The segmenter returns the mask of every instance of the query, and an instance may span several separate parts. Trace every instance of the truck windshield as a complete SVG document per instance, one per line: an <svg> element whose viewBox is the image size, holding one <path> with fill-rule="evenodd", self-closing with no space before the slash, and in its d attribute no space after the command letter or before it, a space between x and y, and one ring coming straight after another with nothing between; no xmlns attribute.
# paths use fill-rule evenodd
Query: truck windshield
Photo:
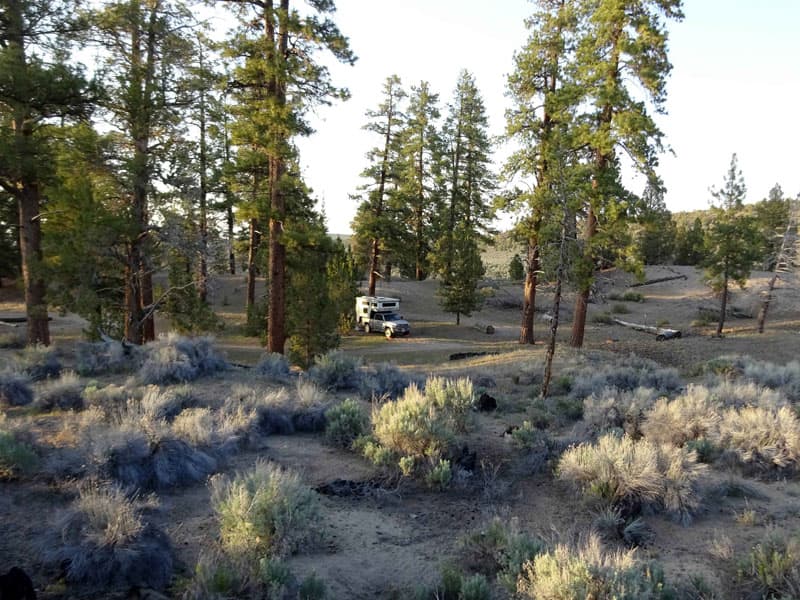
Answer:
<svg viewBox="0 0 800 600"><path fill-rule="evenodd" d="M386 313L388 314L384 314L384 320L387 321L394 321L401 320L401 317L395 313Z"/></svg>

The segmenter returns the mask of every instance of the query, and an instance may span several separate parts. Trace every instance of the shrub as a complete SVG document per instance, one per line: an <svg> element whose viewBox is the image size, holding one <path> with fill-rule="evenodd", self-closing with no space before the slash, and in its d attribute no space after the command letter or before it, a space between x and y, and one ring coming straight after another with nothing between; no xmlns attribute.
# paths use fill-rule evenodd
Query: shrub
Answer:
<svg viewBox="0 0 800 600"><path fill-rule="evenodd" d="M324 388L330 390L355 390L359 389L362 379L360 358L347 355L337 350L316 358L314 364L308 372L310 379Z"/></svg>
<svg viewBox="0 0 800 600"><path fill-rule="evenodd" d="M216 433L217 425L215 421L213 413L207 408L190 408L183 411L177 415L172 423L172 429L177 437L195 446L211 446L216 440Z"/></svg>
<svg viewBox="0 0 800 600"><path fill-rule="evenodd" d="M745 378L758 384L781 390L794 402L800 401L800 361L795 360L783 365L778 365L768 362L747 358L742 360L742 373Z"/></svg>
<svg viewBox="0 0 800 600"><path fill-rule="evenodd" d="M46 379L58 377L61 371L61 364L57 356L54 348L40 345L26 347L17 360L17 370L27 375L34 381L41 381Z"/></svg>
<svg viewBox="0 0 800 600"><path fill-rule="evenodd" d="M346 399L340 404L332 408L326 413L327 423L325 433L327 441L336 447L350 448L355 440L366 432L369 422L368 417L358 400Z"/></svg>
<svg viewBox="0 0 800 600"><path fill-rule="evenodd" d="M253 368L253 374L271 381L284 382L289 378L291 371L289 363L284 355L277 353L265 353L260 358L258 362Z"/></svg>
<svg viewBox="0 0 800 600"><path fill-rule="evenodd" d="M68 370L57 380L49 381L40 392L36 400L36 406L41 410L49 411L56 408L64 410L82 410L84 407L84 399L82 394L84 388L76 374Z"/></svg>
<svg viewBox="0 0 800 600"><path fill-rule="evenodd" d="M508 269L508 275L510 280L515 281L521 281L525 276L525 270L522 259L518 254L514 254L509 264Z"/></svg>
<svg viewBox="0 0 800 600"><path fill-rule="evenodd" d="M188 338L173 334L169 334L148 345L144 349L146 357L139 371L139 376L144 384L159 384L184 383L228 368L228 364L217 352L213 346L212 339L207 337Z"/></svg>
<svg viewBox="0 0 800 600"><path fill-rule="evenodd" d="M326 395L323 389L320 389L316 383L305 378L300 377L296 383L296 393L300 407L308 407L317 406L323 403L326 399Z"/></svg>
<svg viewBox="0 0 800 600"><path fill-rule="evenodd" d="M613 318L610 313L605 312L601 313L593 314L592 319L591 319L593 323L598 324L610 325L614 324Z"/></svg>
<svg viewBox="0 0 800 600"><path fill-rule="evenodd" d="M149 420L156 421L162 420L171 421L185 409L194 407L199 403L188 386L181 386L163 389L155 385L150 385L146 387L139 403L142 416Z"/></svg>
<svg viewBox="0 0 800 600"><path fill-rule="evenodd" d="M64 569L66 581L104 591L137 587L163 589L169 584L172 573L172 559L168 536L150 524L145 523L142 517L144 503L128 497L118 488L112 486L107 488L90 487L81 489L78 499L59 518L53 533L47 540L43 553L47 563Z"/></svg>
<svg viewBox="0 0 800 600"><path fill-rule="evenodd" d="M562 456L557 469L559 478L573 483L586 495L618 509L623 517L635 515L644 507L664 508L686 523L699 505L695 492L696 482L704 467L696 463L694 455L685 450L667 446L660 447L645 440L635 441L627 436L620 438L609 434L600 438L596 444L582 444L566 451Z"/></svg>
<svg viewBox="0 0 800 600"><path fill-rule="evenodd" d="M263 557L280 556L292 551L309 536L318 512L316 496L314 492L302 484L297 474L282 470L272 463L258 461L251 471L237 475L233 480L223 476L216 476L211 479L211 502L220 523L221 543L226 550L235 554L256 554Z"/></svg>
<svg viewBox="0 0 800 600"><path fill-rule="evenodd" d="M621 303L617 303L611 306L611 313L616 314L627 314L631 312L626 305Z"/></svg>
<svg viewBox="0 0 800 600"><path fill-rule="evenodd" d="M787 398L779 391L750 382L744 381L734 381L725 379L710 389L710 394L722 406L734 408L740 408L746 406L759 406L767 408L775 408L788 404Z"/></svg>
<svg viewBox="0 0 800 600"><path fill-rule="evenodd" d="M76 371L83 376L132 371L140 359L140 348L129 347L117 342L79 342L76 346Z"/></svg>
<svg viewBox="0 0 800 600"><path fill-rule="evenodd" d="M685 393L672 400L661 398L647 414L642 426L642 430L646 438L653 443L660 444L668 443L677 446L682 446L690 441L708 437L715 431L719 420L718 406L706 387L690 385Z"/></svg>
<svg viewBox="0 0 800 600"><path fill-rule="evenodd" d="M631 391L621 391L615 388L604 388L601 392L592 394L583 400L583 419L593 432L606 432L616 430L622 430L635 439L642 436L642 425L645 413L654 403L656 396L656 391L650 388L638 387Z"/></svg>
<svg viewBox="0 0 800 600"><path fill-rule="evenodd" d="M491 592L489 584L484 575L479 573L463 579L461 585L459 600L491 600Z"/></svg>
<svg viewBox="0 0 800 600"><path fill-rule="evenodd" d="M5 349L20 349L24 348L27 342L25 334L21 331L15 331L11 332L0 333L0 348Z"/></svg>
<svg viewBox="0 0 800 600"><path fill-rule="evenodd" d="M677 370L670 368L662 368L657 363L631 355L626 358L609 363L597 364L591 364L572 371L573 384L569 393L574 398L583 399L593 394L599 394L607 387L616 388L621 391L631 391L638 387L651 388L658 394L668 394L681 388L682 383Z"/></svg>
<svg viewBox="0 0 800 600"><path fill-rule="evenodd" d="M221 552L202 552L195 567L194 575L184 591L183 600L206 600L222 598L243 598L247 597L252 576L250 566L240 558L230 556Z"/></svg>
<svg viewBox="0 0 800 600"><path fill-rule="evenodd" d="M449 445L452 437L452 432L435 407L415 385L411 385L397 402L387 402L374 412L372 419L375 437L382 446L399 456L409 456L418 458L442 456Z"/></svg>
<svg viewBox="0 0 800 600"><path fill-rule="evenodd" d="M321 578L317 577L315 573L312 573L305 578L300 584L298 592L298 600L323 600L326 596L326 587L324 582Z"/></svg>
<svg viewBox="0 0 800 600"><path fill-rule="evenodd" d="M474 407L475 399L472 382L469 378L461 378L453 380L436 377L429 377L426 382L425 389L426 400L433 405L449 422L452 429L457 432L463 432L467 430L472 409Z"/></svg>
<svg viewBox="0 0 800 600"><path fill-rule="evenodd" d="M609 294L609 299L616 301L631 302L641 303L645 301L644 295L638 292L627 291L622 294L615 293Z"/></svg>
<svg viewBox="0 0 800 600"><path fill-rule="evenodd" d="M0 419L0 481L14 478L31 473L34 469L38 461L37 455L30 446L17 440L15 435L10 431L5 430L4 419Z"/></svg>
<svg viewBox="0 0 800 600"><path fill-rule="evenodd" d="M367 399L376 398L383 398L396 399L401 396L411 382L411 378L400 370L394 365L386 363L379 363L365 372L361 384L360 392L362 397Z"/></svg>
<svg viewBox="0 0 800 600"><path fill-rule="evenodd" d="M776 533L773 533L763 541L752 548L748 557L739 563L738 572L739 581L746 587L751 589L755 596L762 598L800 598L800 541L796 538L786 538Z"/></svg>
<svg viewBox="0 0 800 600"><path fill-rule="evenodd" d="M30 404L33 400L33 392L29 384L29 377L9 370L0 371L0 406L24 406Z"/></svg>
<svg viewBox="0 0 800 600"><path fill-rule="evenodd" d="M443 459L439 459L431 468L426 477L426 481L430 487L442 490L450 486L453 476L450 461Z"/></svg>
<svg viewBox="0 0 800 600"><path fill-rule="evenodd" d="M633 550L623 551L605 551L597 535L590 535L584 543L573 548L560 543L551 551L540 554L526 564L518 583L518 593L524 598L559 600L571 600L577 598L614 598L620 600L656 599L665 597L663 573L654 565L637 561Z"/></svg>
<svg viewBox="0 0 800 600"><path fill-rule="evenodd" d="M723 413L719 426L718 436L714 441L720 448L732 451L741 463L758 471L765 472L785 472L797 469L800 462L800 422L793 410L788 407L782 407L777 410L759 407L746 407L739 409L730 409Z"/></svg>

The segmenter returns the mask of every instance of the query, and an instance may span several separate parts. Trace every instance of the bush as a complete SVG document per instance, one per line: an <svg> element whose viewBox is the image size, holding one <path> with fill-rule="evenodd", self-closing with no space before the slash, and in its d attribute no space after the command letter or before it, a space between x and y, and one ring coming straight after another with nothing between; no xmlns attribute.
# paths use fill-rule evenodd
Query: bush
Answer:
<svg viewBox="0 0 800 600"><path fill-rule="evenodd" d="M40 345L26 347L17 360L17 370L27 375L34 381L40 381L52 378L57 378L61 371L61 364L57 356L54 348Z"/></svg>
<svg viewBox="0 0 800 600"><path fill-rule="evenodd" d="M626 305L621 303L617 303L611 306L611 313L616 314L627 314L631 312Z"/></svg>
<svg viewBox="0 0 800 600"><path fill-rule="evenodd" d="M270 381L283 382L289 378L291 371L289 363L284 355L277 353L264 353L261 357L253 369L253 373Z"/></svg>
<svg viewBox="0 0 800 600"><path fill-rule="evenodd" d="M223 547L232 554L248 554L264 557L281 556L292 551L309 536L316 523L318 508L315 493L304 485L295 473L282 470L272 463L258 461L252 471L238 475L232 480L223 476L214 476L211 481L211 502L220 523L220 534Z"/></svg>
<svg viewBox="0 0 800 600"><path fill-rule="evenodd" d="M326 412L327 422L325 433L327 441L335 446L343 448L350 448L355 440L365 433L369 424L369 419L358 400L346 399L340 404Z"/></svg>
<svg viewBox="0 0 800 600"><path fill-rule="evenodd" d="M461 588L459 600L491 600L491 592L489 584L484 575L479 573L466 578L462 580Z"/></svg>
<svg viewBox="0 0 800 600"><path fill-rule="evenodd" d="M216 433L217 427L212 411L207 408L189 408L179 413L172 422L172 430L178 438L183 440L192 445L210 447L217 439Z"/></svg>
<svg viewBox="0 0 800 600"><path fill-rule="evenodd" d="M5 349L21 349L25 347L27 342L26 335L21 331L0 333L0 348Z"/></svg>
<svg viewBox="0 0 800 600"><path fill-rule="evenodd" d="M392 364L380 363L371 368L365 372L362 380L360 392L361 396L367 399L378 398L386 398L394 400L401 396L411 382L411 378Z"/></svg>
<svg viewBox="0 0 800 600"><path fill-rule="evenodd" d="M76 347L76 371L83 376L133 371L140 359L140 349L136 347L127 347L117 342L79 342Z"/></svg>
<svg viewBox="0 0 800 600"><path fill-rule="evenodd" d="M15 436L12 432L5 429L4 423L5 419L0 417L0 481L4 480L13 479L31 473L34 469L38 461L37 455L30 446L17 440Z"/></svg>
<svg viewBox="0 0 800 600"><path fill-rule="evenodd" d="M735 381L724 379L709 390L712 397L722 406L732 408L741 408L745 406L758 406L774 409L788 404L787 398L779 391L750 382L744 381Z"/></svg>
<svg viewBox="0 0 800 600"><path fill-rule="evenodd" d="M142 416L152 421L171 421L185 409L194 407L199 403L188 386L181 386L163 389L155 385L150 385L146 387L139 403Z"/></svg>
<svg viewBox="0 0 800 600"><path fill-rule="evenodd" d="M738 569L738 577L741 583L752 591L754 596L762 598L800 598L800 541L796 538L786 538L776 533L772 533L763 541L753 547L747 559L740 562Z"/></svg>
<svg viewBox="0 0 800 600"><path fill-rule="evenodd" d="M139 377L144 384L160 384L183 383L227 369L229 364L217 353L213 346L212 339L207 337L187 338L173 334L168 334L157 341L147 345L144 349L146 357L139 371Z"/></svg>
<svg viewBox="0 0 800 600"><path fill-rule="evenodd" d="M730 409L723 413L719 426L718 436L713 440L720 448L732 451L741 463L748 467L764 473L783 473L797 470L800 460L800 420L790 407L782 407L777 410L759 407L745 407L741 409Z"/></svg>
<svg viewBox="0 0 800 600"><path fill-rule="evenodd" d="M386 402L373 413L372 420L375 438L385 448L397 455L418 458L430 457L437 458L443 455L451 443L452 432L438 410L415 385L411 385L397 402Z"/></svg>
<svg viewBox="0 0 800 600"><path fill-rule="evenodd" d="M29 384L30 380L29 377L9 370L0 372L0 406L24 406L30 404L33 400L33 392Z"/></svg>
<svg viewBox="0 0 800 600"><path fill-rule="evenodd" d="M508 271L509 279L512 281L521 281L525 276L525 270L523 262L519 254L515 254L512 258L509 264Z"/></svg>
<svg viewBox="0 0 800 600"><path fill-rule="evenodd" d="M145 505L139 501L130 499L117 487L103 488L91 487L82 489L78 499L58 519L55 529L42 550L46 563L64 569L65 581L104 591L142 587L162 589L169 584L172 574L172 559L168 536L152 525L144 522L142 515Z"/></svg>
<svg viewBox="0 0 800 600"><path fill-rule="evenodd" d="M572 375L573 380L570 395L574 398L583 399L593 394L601 394L605 388L616 388L621 391L631 391L639 387L650 388L655 390L657 394L668 394L678 390L682 387L682 382L676 369L670 368L662 368L657 363L631 355L625 359L621 359L610 363L592 364L573 370Z"/></svg>
<svg viewBox="0 0 800 600"><path fill-rule="evenodd" d="M630 302L643 303L645 299L644 295L638 292L628 291L622 294L614 293L609 295L609 299L616 301Z"/></svg>
<svg viewBox="0 0 800 600"><path fill-rule="evenodd" d="M576 547L559 544L551 551L540 554L526 564L518 585L518 592L522 598L558 600L570 600L578 598L614 598L620 600L660 599L666 597L662 571L651 564L636 561L634 550L624 551L605 551L596 535L590 535L584 543Z"/></svg>
<svg viewBox="0 0 800 600"><path fill-rule="evenodd" d="M467 430L475 400L472 382L469 378L462 378L451 380L438 377L428 377L425 386L425 394L427 401L445 416L454 431L463 433Z"/></svg>
<svg viewBox="0 0 800 600"><path fill-rule="evenodd" d="M302 377L297 380L295 387L299 406L304 407L308 407L317 406L326 401L326 394L324 390L319 388L316 383Z"/></svg>
<svg viewBox="0 0 800 600"><path fill-rule="evenodd" d="M347 355L337 350L316 358L314 364L308 373L311 380L326 389L335 391L342 390L358 390L362 381L361 364L359 358Z"/></svg>
<svg viewBox="0 0 800 600"><path fill-rule="evenodd" d="M656 396L655 390L648 388L638 387L631 391L621 391L615 388L605 388L601 392L592 394L583 400L583 419L593 432L623 431L634 439L641 437L645 411L649 409L654 403Z"/></svg>
<svg viewBox="0 0 800 600"><path fill-rule="evenodd" d="M719 420L718 406L706 387L690 385L685 393L672 400L661 398L647 414L641 430L649 441L658 444L671 444L675 446L684 446L687 442L707 437L716 431Z"/></svg>
<svg viewBox="0 0 800 600"><path fill-rule="evenodd" d="M68 371L63 374L58 380L51 381L46 384L40 392L35 404L38 409L46 411L52 410L56 408L63 410L82 410L84 407L84 399L82 394L84 387L77 376L74 372Z"/></svg>
<svg viewBox="0 0 800 600"><path fill-rule="evenodd" d="M313 573L312 573L303 580L300 584L298 592L298 600L323 600L326 596L326 587L324 581Z"/></svg>
<svg viewBox="0 0 800 600"><path fill-rule="evenodd" d="M600 438L595 445L582 444L566 451L562 456L557 469L559 478L574 483L586 496L618 509L623 517L635 516L643 507L664 508L686 524L700 505L696 494L696 483L705 466L696 464L695 455L683 449L666 446L660 447L645 440L635 441L626 436L622 438L609 434Z"/></svg>
<svg viewBox="0 0 800 600"><path fill-rule="evenodd" d="M434 464L433 464L426 476L426 481L430 487L443 490L450 486L453 476L450 460L440 459Z"/></svg>
<svg viewBox="0 0 800 600"><path fill-rule="evenodd" d="M591 319L593 323L597 324L610 325L614 324L613 318L610 313L603 312L605 313L601 313L593 314Z"/></svg>

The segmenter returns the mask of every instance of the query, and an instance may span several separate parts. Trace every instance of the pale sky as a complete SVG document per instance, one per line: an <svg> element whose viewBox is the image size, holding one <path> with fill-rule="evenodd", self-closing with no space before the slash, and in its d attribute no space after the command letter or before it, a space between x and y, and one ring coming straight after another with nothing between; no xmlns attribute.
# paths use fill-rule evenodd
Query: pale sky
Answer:
<svg viewBox="0 0 800 600"><path fill-rule="evenodd" d="M674 211L708 208L709 187L721 185L733 152L737 153L751 202L762 199L776 182L792 197L800 192L800 168L796 149L800 134L800 34L800 0L685 0L683 22L670 24L670 57L674 67L668 85L667 114L658 120L675 155L663 155L659 171L667 187L666 205ZM378 106L382 83L389 74L399 74L406 88L425 79L439 95L443 114L461 68L472 71L486 103L492 135L504 132L504 112L510 101L503 95L514 52L522 47L528 35L522 20L532 12L533 5L524 0L403 0L338 0L335 19L359 59L354 67L336 66L332 71L335 83L350 88L351 100L318 110L312 121L318 133L299 142L305 178L317 197L324 200L329 232L348 233L358 203L349 197L363 181L358 175L366 165L365 153L380 142L376 135L363 131L365 112Z"/></svg>

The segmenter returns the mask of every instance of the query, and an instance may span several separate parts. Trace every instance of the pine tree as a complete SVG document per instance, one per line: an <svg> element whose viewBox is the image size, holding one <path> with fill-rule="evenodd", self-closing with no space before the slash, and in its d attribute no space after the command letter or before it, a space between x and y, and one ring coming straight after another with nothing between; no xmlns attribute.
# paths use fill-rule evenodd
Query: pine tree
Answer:
<svg viewBox="0 0 800 600"><path fill-rule="evenodd" d="M192 52L192 45L185 32L192 16L187 8L177 0L116 0L105 4L93 14L94 27L103 55L104 115L118 133L117 161L125 184L129 206L127 211L131 224L125 269L125 338L136 345L155 339L154 313L157 308L153 290L154 243L150 221L155 207L152 198L159 162L167 158L181 122L180 107L187 102L185 83L186 77L185 67Z"/></svg>
<svg viewBox="0 0 800 600"><path fill-rule="evenodd" d="M397 186L400 168L400 131L403 126L405 116L402 110L402 103L406 95L399 77L394 74L386 79L383 88L383 100L376 110L367 111L367 116L370 120L363 128L381 136L381 145L370 150L367 155L369 165L360 175L369 181L363 188L366 197L359 206L357 214L352 226L356 238L369 247L368 295L375 295L376 286L382 253L394 244L392 238L402 234L404 229L397 226L397 217L394 213L398 207L397 196ZM395 189L389 189L393 183Z"/></svg>
<svg viewBox="0 0 800 600"><path fill-rule="evenodd" d="M443 279L437 293L443 310L456 315L456 324L460 325L460 315L471 316L472 312L480 309L484 300L477 290L477 286L485 271L481 259L479 247L474 232L463 223L458 226L451 239L450 270L447 279Z"/></svg>
<svg viewBox="0 0 800 600"><path fill-rule="evenodd" d="M264 186L269 199L266 212L269 220L267 348L271 352L283 353L286 339L286 298L287 258L285 240L287 216L287 165L295 158L296 150L291 142L295 136L311 134L311 129L303 117L312 106L329 103L331 99L348 97L346 90L336 88L330 82L329 71L315 56L320 51L328 51L340 62L352 64L355 58L349 48L347 40L329 17L335 10L334 0L314 0L306 4L312 9L310 14L301 14L290 6L290 0L279 0L277 6L273 0L241 0L233 4L241 27L229 45L229 55L241 61L233 72L233 79L230 85L235 103L234 142L240 146L239 155L252 174L255 181Z"/></svg>
<svg viewBox="0 0 800 600"><path fill-rule="evenodd" d="M406 208L408 217L403 224L407 230L406 238L412 241L407 245L400 267L402 272L420 281L426 278L430 269L429 254L435 241L435 221L442 208L442 184L441 180L442 142L437 127L440 115L438 107L438 95L431 92L428 82L423 81L417 86L412 86L405 125L400 134L401 142L401 167L399 187L399 200Z"/></svg>
<svg viewBox="0 0 800 600"><path fill-rule="evenodd" d="M70 16L75 13L76 3L69 0L55 0L48 2L35 2L23 0L0 0L0 144L0 188L18 203L19 250L27 319L27 339L29 344L50 344L45 281L42 266L43 257L41 232L43 188L53 176L50 145L54 122L87 116L93 95L80 70L66 63L66 51L77 28Z"/></svg>
<svg viewBox="0 0 800 600"><path fill-rule="evenodd" d="M759 247L761 239L755 219L745 212L743 203L746 196L746 188L741 171L738 167L737 158L734 154L722 188L711 190L716 203L712 208L713 220L706 233L705 258L703 262L707 279L715 292L720 293L720 315L716 332L717 337L722 335L726 315L730 281L737 283L740 287L744 286L755 262L760 256Z"/></svg>
<svg viewBox="0 0 800 600"><path fill-rule="evenodd" d="M583 343L588 301L599 247L616 237L630 215L634 198L621 184L619 159L616 149L623 148L635 167L647 175L651 175L656 163L656 151L660 149L662 135L640 98L642 94L658 112L662 109L666 92L666 79L671 67L667 55L667 35L663 19L682 19L681 0L581 0L582 28L577 50L577 82L585 92L583 103L592 107L583 120L583 142L592 150L592 187L586 202L583 263L579 271L578 288L570 345L580 348Z"/></svg>
<svg viewBox="0 0 800 600"><path fill-rule="evenodd" d="M522 320L519 341L524 344L534 344L534 315L538 277L542 269L541 259L543 242L542 235L548 220L559 220L553 189L553 164L562 149L558 146L570 145L567 140L579 96L574 84L574 50L577 27L576 2L560 0L539 0L536 12L525 22L531 33L525 47L515 55L515 68L509 76L508 89L515 106L507 114L507 135L519 142L520 148L509 157L505 169L507 178L512 181L521 176L524 182L533 177L534 183L527 192L518 191L505 198L504 208L514 210L522 215L515 230L527 241L527 249Z"/></svg>
<svg viewBox="0 0 800 600"><path fill-rule="evenodd" d="M679 265L696 265L700 263L703 258L705 238L705 231L701 219L697 216L690 227L678 226L676 230L675 247L675 263Z"/></svg>

